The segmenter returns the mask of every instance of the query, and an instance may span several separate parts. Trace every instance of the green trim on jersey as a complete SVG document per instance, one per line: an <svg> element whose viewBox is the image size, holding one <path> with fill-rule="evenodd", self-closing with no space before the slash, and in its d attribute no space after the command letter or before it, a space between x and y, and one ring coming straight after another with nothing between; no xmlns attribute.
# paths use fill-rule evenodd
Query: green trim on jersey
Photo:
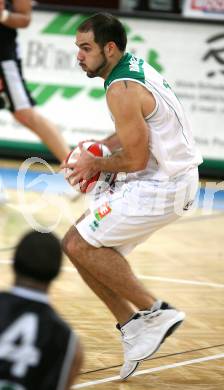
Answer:
<svg viewBox="0 0 224 390"><path fill-rule="evenodd" d="M108 77L107 78L104 83L104 87L106 91L107 89L114 80L125 79L133 79L138 81L142 83L145 83L145 77L144 73L143 66L144 61L143 60L136 57L130 53L126 53L120 60L112 70Z"/></svg>

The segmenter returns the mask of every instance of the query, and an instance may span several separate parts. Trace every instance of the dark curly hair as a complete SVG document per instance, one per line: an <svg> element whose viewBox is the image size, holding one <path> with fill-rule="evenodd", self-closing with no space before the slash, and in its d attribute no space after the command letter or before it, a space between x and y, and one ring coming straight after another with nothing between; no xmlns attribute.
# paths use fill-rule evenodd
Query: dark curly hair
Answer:
<svg viewBox="0 0 224 390"><path fill-rule="evenodd" d="M116 18L112 15L108 13L97 13L82 22L78 28L78 32L84 32L93 31L95 41L102 49L108 42L113 41L117 45L118 49L122 52L124 52L126 47L127 41L127 37L125 29L121 22Z"/></svg>
<svg viewBox="0 0 224 390"><path fill-rule="evenodd" d="M59 240L54 234L50 233L42 233L35 231L31 231L26 234L21 240L18 244L14 256L13 267L16 273L17 274L39 281L43 283L47 283L54 279L58 274L60 270L62 259L62 252L61 245Z"/></svg>

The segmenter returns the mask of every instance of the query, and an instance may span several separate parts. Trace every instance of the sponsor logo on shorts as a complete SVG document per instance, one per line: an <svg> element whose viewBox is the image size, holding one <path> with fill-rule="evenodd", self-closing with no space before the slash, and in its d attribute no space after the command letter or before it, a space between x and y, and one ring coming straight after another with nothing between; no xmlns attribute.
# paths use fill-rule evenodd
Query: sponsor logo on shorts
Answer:
<svg viewBox="0 0 224 390"><path fill-rule="evenodd" d="M99 222L97 220L93 220L89 226L94 233L99 226Z"/></svg>
<svg viewBox="0 0 224 390"><path fill-rule="evenodd" d="M99 223L105 216L109 214L112 210L108 203L106 203L104 204L94 211L95 219L91 222L89 226L92 231L95 232L97 228L98 228L100 224Z"/></svg>
<svg viewBox="0 0 224 390"><path fill-rule="evenodd" d="M103 219L104 217L110 213L112 209L111 208L108 203L105 203L105 204L101 206L97 209L94 212L94 214L97 220L99 221Z"/></svg>

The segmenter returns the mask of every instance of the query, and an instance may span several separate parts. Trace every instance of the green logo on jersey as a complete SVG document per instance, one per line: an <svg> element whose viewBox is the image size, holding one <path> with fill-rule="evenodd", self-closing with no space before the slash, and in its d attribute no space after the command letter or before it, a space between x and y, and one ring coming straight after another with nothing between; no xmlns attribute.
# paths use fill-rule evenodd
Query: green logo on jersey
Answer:
<svg viewBox="0 0 224 390"><path fill-rule="evenodd" d="M164 87L168 89L172 89L171 88L167 81L164 79L163 82Z"/></svg>

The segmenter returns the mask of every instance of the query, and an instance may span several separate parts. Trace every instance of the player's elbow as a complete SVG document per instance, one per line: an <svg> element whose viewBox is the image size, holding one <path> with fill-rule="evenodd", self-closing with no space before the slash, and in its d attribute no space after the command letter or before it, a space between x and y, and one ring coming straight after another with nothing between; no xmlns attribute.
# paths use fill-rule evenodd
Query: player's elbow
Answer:
<svg viewBox="0 0 224 390"><path fill-rule="evenodd" d="M138 159L133 160L133 169L134 173L136 171L140 171L146 169L148 161L148 155L147 157L145 156L141 156L141 158L136 158Z"/></svg>
<svg viewBox="0 0 224 390"><path fill-rule="evenodd" d="M31 22L31 15L29 14L25 14L27 15L24 15L22 23L21 28L25 28L29 26Z"/></svg>
<svg viewBox="0 0 224 390"><path fill-rule="evenodd" d="M136 160L136 170L142 170L146 169L148 163L149 157L149 152L148 150L144 152L139 154L138 158Z"/></svg>
<svg viewBox="0 0 224 390"><path fill-rule="evenodd" d="M147 165L148 159L142 159L138 162L137 167L137 169L138 171L146 169Z"/></svg>

